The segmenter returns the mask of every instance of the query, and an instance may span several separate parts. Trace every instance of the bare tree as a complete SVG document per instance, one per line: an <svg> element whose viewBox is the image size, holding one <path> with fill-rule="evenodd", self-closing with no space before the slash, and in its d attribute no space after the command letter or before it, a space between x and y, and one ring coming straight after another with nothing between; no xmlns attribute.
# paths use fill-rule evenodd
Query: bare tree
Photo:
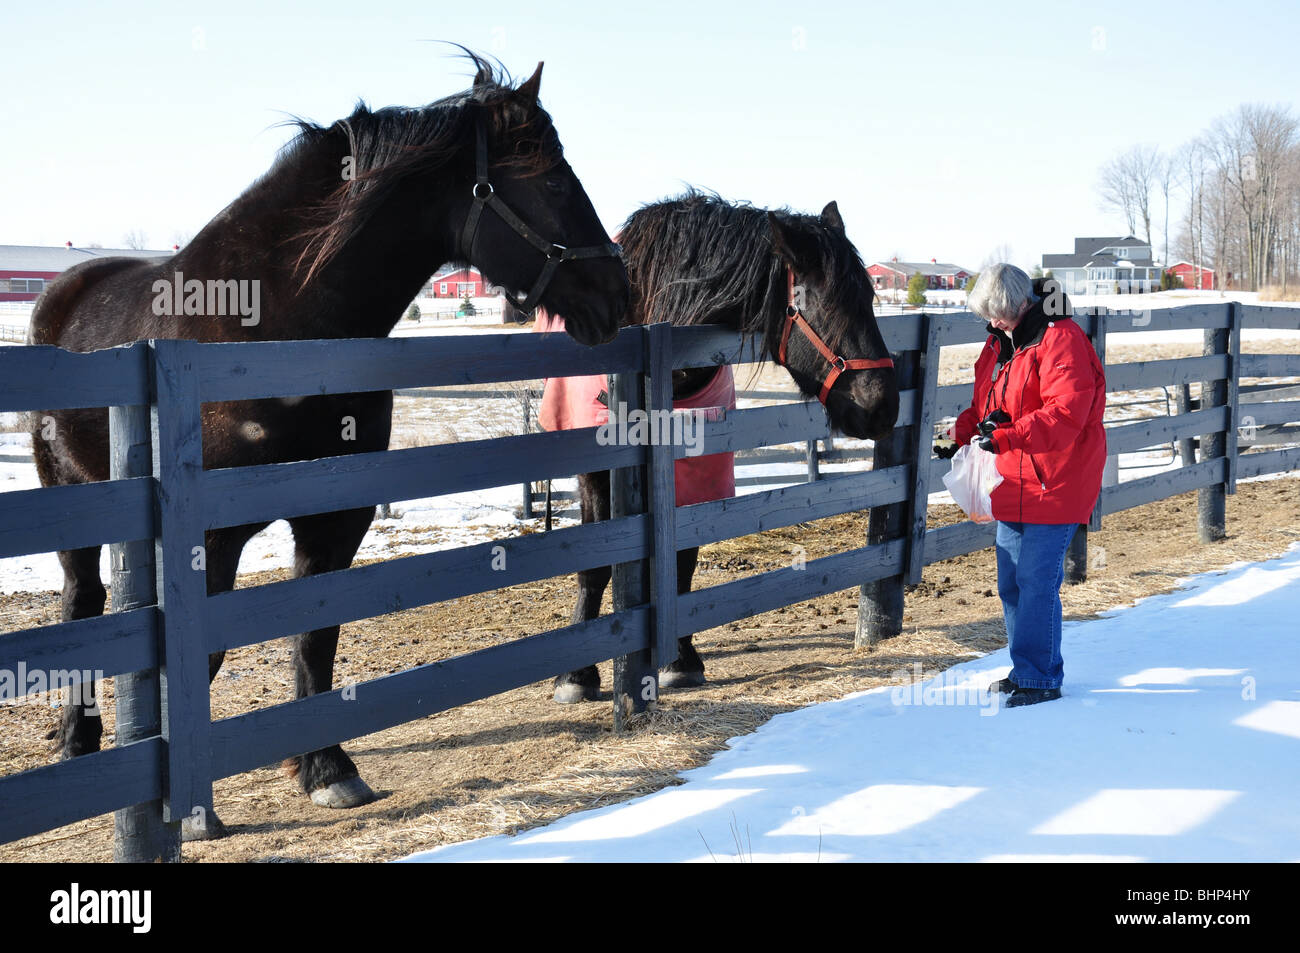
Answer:
<svg viewBox="0 0 1300 953"><path fill-rule="evenodd" d="M1169 235L1170 197L1171 191L1175 186L1177 171L1175 156L1157 153L1156 178L1163 200L1164 225L1163 232L1164 236L1161 260L1166 267L1169 261Z"/></svg>
<svg viewBox="0 0 1300 953"><path fill-rule="evenodd" d="M1184 144L1170 160L1171 168L1176 167L1179 188L1185 193L1187 200L1183 236L1177 254L1193 265L1192 282L1196 285L1206 266L1204 252L1205 230L1206 178L1209 159L1203 140L1197 139Z"/></svg>
<svg viewBox="0 0 1300 953"><path fill-rule="evenodd" d="M1132 194L1130 181L1124 171L1119 158L1108 161L1101 169L1098 187L1101 209L1122 213L1127 223L1127 234L1136 233L1135 216L1135 205Z"/></svg>
<svg viewBox="0 0 1300 953"><path fill-rule="evenodd" d="M135 228L126 233L123 238L123 247L135 250L142 250L147 248L147 236L141 229Z"/></svg>
<svg viewBox="0 0 1300 953"><path fill-rule="evenodd" d="M1151 235L1151 197L1153 189L1160 178L1162 161L1158 147L1151 145L1138 145L1105 163L1101 170L1098 189L1103 209L1122 213L1127 223L1129 235L1137 235L1139 222L1148 244L1152 244Z"/></svg>
<svg viewBox="0 0 1300 953"><path fill-rule="evenodd" d="M1245 257L1245 280L1250 290L1256 290L1268 281L1277 251L1284 185L1300 133L1300 124L1287 108L1248 104L1242 106L1234 113L1215 122L1207 139L1218 173L1240 216Z"/></svg>
<svg viewBox="0 0 1300 953"><path fill-rule="evenodd" d="M982 272L986 271L990 266L1000 263L1011 263L1013 256L1013 249L1009 244L1003 243L991 250L982 262L979 270Z"/></svg>

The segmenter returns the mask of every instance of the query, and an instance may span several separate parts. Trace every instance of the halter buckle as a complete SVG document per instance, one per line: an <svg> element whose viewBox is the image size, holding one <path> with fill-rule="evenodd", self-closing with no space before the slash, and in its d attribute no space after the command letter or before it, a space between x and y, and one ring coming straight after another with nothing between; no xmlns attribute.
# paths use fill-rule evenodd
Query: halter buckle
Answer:
<svg viewBox="0 0 1300 953"><path fill-rule="evenodd" d="M480 201L485 201L491 197L494 193L494 189L490 182L481 182L475 184L472 188L472 194L474 198Z"/></svg>
<svg viewBox="0 0 1300 953"><path fill-rule="evenodd" d="M837 355L829 362L841 373L846 371L847 367L846 360L841 356Z"/></svg>
<svg viewBox="0 0 1300 953"><path fill-rule="evenodd" d="M552 243L546 254L547 258L557 262L562 260L565 252L567 251L567 247L557 243Z"/></svg>

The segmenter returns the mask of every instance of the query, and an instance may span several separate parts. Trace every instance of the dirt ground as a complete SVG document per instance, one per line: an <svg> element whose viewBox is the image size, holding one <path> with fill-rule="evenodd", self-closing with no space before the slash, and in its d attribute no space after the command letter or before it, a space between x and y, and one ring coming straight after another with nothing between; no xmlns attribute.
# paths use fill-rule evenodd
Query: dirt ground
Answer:
<svg viewBox="0 0 1300 953"><path fill-rule="evenodd" d="M679 782L678 772L704 763L732 738L752 731L776 713L872 687L909 682L917 662L926 676L1005 644L992 550L933 564L908 595L904 634L869 651L853 649L856 589L832 594L698 634L710 681L706 687L666 693L656 711L637 717L630 732L611 732L610 665L602 665L603 702L557 707L543 682L346 743L345 747L380 798L367 806L340 812L314 806L278 768L265 768L216 783L215 804L231 835L222 841L185 845L188 861L296 861L387 860L449 842L526 829L569 813L627 799ZM1181 576L1275 555L1300 538L1300 485L1295 477L1242 484L1228 502L1228 539L1208 546L1197 542L1195 493L1113 515L1090 541L1090 579L1062 591L1067 619L1079 619L1173 587ZM344 625L335 682L359 681L562 625L569 617L574 593L570 576ZM704 547L696 587L714 585L788 564L793 545L805 546L810 559L862 544L866 514L850 514ZM213 687L212 714L217 719L291 699L287 641L282 640L231 652ZM43 736L57 724L59 712L38 696L20 707L0 707L0 775L36 767L51 760L51 743ZM113 820L107 815L0 847L0 861L110 860ZM58 620L58 596L43 592L0 597L0 632ZM960 519L954 507L931 507L932 527ZM114 703L110 685L101 696L110 743ZM254 585L284 576L265 572L240 582Z"/></svg>

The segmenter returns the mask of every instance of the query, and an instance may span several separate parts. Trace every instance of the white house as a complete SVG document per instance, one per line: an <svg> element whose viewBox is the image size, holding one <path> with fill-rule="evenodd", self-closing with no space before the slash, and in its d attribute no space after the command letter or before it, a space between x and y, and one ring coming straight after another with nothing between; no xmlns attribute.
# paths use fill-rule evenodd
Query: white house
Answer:
<svg viewBox="0 0 1300 953"><path fill-rule="evenodd" d="M1152 259L1152 246L1134 237L1076 237L1074 253L1068 254L1043 254L1041 267L1061 282L1062 288L1067 294L1143 293L1159 289L1162 267Z"/></svg>

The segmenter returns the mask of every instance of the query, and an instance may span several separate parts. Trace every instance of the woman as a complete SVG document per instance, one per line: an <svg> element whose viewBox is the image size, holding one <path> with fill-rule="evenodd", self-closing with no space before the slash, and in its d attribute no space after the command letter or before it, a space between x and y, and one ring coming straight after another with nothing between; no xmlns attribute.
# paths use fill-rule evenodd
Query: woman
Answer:
<svg viewBox="0 0 1300 953"><path fill-rule="evenodd" d="M989 338L976 363L973 400L948 433L956 443L934 449L946 458L971 441L997 456L997 469L1004 479L991 493L992 513L998 523L996 535L998 582L1013 666L1009 676L989 686L992 692L1010 693L1008 708L1059 699L1062 680L1060 587L1064 577L1064 556L1079 524L1087 522L1099 495L1107 445L1102 421L1105 404L1104 370L1086 334L1072 319L1068 301L1055 281L1034 281L1014 265L997 264L982 272L969 296L969 309L988 322Z"/></svg>

